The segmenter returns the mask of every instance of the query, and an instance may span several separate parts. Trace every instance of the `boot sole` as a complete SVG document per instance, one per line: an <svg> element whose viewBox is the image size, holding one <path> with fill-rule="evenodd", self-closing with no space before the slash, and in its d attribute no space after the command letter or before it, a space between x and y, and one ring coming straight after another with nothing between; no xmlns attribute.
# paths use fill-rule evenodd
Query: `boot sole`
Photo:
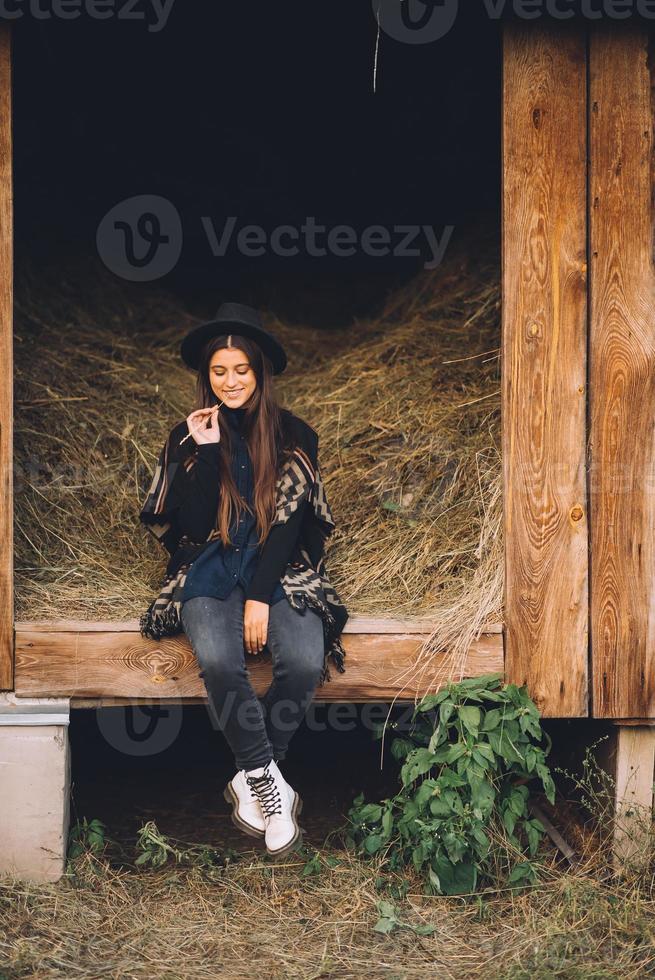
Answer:
<svg viewBox="0 0 655 980"><path fill-rule="evenodd" d="M302 844L303 832L297 821L297 815L302 811L303 805L302 800L298 793L294 791L294 802L292 806L291 813L296 831L293 838L286 844L283 847L273 850L266 848L268 854L274 857L281 857L295 850Z"/></svg>
<svg viewBox="0 0 655 980"><path fill-rule="evenodd" d="M241 819L238 814L237 810L239 801L229 782L224 789L223 796L226 801L231 807L231 819L234 825L240 830L247 835L262 840L265 835L265 830L259 830Z"/></svg>

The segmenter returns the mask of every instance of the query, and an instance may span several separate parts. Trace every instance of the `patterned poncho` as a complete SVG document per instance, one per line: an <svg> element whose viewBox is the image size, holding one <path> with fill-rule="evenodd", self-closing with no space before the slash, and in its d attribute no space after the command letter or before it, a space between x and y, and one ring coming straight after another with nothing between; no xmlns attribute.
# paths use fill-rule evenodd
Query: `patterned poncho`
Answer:
<svg viewBox="0 0 655 980"><path fill-rule="evenodd" d="M316 610L322 618L325 643L325 659L321 683L330 677L328 662L330 656L338 670L343 672L345 655L340 636L348 617L346 609L328 578L324 556L324 545L335 526L326 495L317 458L318 439L313 429L286 410L284 417L293 430L295 447L289 459L284 462L279 474L276 491L276 512L273 525L286 522L304 500L308 501L295 550L280 581L288 602L302 613L307 605ZM196 463L196 445L192 437L179 445L189 430L185 419L173 427L160 453L148 493L138 518L171 555L158 593L140 619L140 630L143 636L158 640L182 632L180 613L186 576L191 564L205 548L220 536L215 526L204 542L193 542L176 531L175 506L180 494L191 488L185 478Z"/></svg>

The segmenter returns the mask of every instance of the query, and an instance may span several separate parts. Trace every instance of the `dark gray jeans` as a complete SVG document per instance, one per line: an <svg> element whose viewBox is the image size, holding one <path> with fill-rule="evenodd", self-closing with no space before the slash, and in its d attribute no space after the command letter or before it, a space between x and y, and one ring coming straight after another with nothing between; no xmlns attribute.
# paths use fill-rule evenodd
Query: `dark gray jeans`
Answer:
<svg viewBox="0 0 655 980"><path fill-rule="evenodd" d="M246 666L243 633L245 594L241 586L237 584L227 598L194 597L182 603L181 622L201 669L212 715L231 748L238 768L249 770L264 766L272 759L283 760L290 741L306 713L321 675L324 659L324 638L322 619L316 611L308 607L301 614L284 598L270 606L266 646L272 654L273 680L262 700L258 699L251 684Z"/></svg>

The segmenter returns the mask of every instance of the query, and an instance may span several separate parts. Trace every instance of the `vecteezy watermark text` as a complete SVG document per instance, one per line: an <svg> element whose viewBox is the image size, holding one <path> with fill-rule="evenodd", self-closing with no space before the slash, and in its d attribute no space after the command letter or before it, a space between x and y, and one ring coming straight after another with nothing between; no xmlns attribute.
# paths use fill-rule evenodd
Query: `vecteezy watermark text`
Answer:
<svg viewBox="0 0 655 980"><path fill-rule="evenodd" d="M75 20L82 16L95 20L115 19L123 21L146 22L148 32L157 33L165 27L172 9L174 0L0 0L0 20L16 20L26 16L38 21L51 20Z"/></svg>
<svg viewBox="0 0 655 980"><path fill-rule="evenodd" d="M207 698L204 703L212 728L221 732L232 715L243 731L259 731L262 714L269 715L271 723L279 733L293 734L302 721L306 732L321 733L328 731L346 733L364 729L380 737L385 730L388 739L413 730L414 703L393 707L386 702L321 704L314 702L299 705L287 699L275 702L269 712L261 702L262 712L251 702L237 704L236 693L230 690L218 713ZM120 754L142 757L153 756L168 750L181 735L184 713L183 704L174 698L164 699L151 698L148 702L137 706L96 708L97 726L105 741ZM423 716L436 724L437 716L434 711Z"/></svg>
<svg viewBox="0 0 655 980"><path fill-rule="evenodd" d="M655 19L655 0L478 0L489 20L499 20L508 13L524 21L545 17L556 20L568 20L576 16L593 21L601 19L622 20L635 16L650 20ZM425 44L441 39L452 29L458 14L459 0L372 0L373 14L382 31L394 40L411 44ZM466 0L467 5L473 5L473 0Z"/></svg>
<svg viewBox="0 0 655 980"><path fill-rule="evenodd" d="M423 267L430 270L441 264L455 225L444 225L439 234L434 226L426 224L369 225L359 230L348 224L319 224L314 216L308 216L299 224L281 224L269 229L257 224L239 224L237 216L229 216L219 223L208 215L199 218L211 254L219 260L231 251L249 259L269 255L282 258L300 256L349 258L359 253L368 257L425 258ZM153 281L172 271L181 255L184 235L182 221L176 207L168 199L155 195L140 195L119 202L107 212L99 223L96 238L98 254L106 266L117 275L130 281Z"/></svg>
<svg viewBox="0 0 655 980"><path fill-rule="evenodd" d="M453 224L445 226L439 238L431 225L399 224L389 228L382 225L369 225L359 233L351 226L342 223L331 227L317 223L314 216L307 216L301 225L282 224L267 232L262 226L250 224L241 227L235 232L238 219L234 216L229 216L219 231L210 217L201 218L212 253L216 257L224 257L233 242L239 254L248 257L260 257L268 253L280 257L293 257L302 254L312 257L350 257L359 252L367 256L419 257L426 252L419 243L427 244L431 259L424 262L424 268L433 270L441 261L454 228Z"/></svg>

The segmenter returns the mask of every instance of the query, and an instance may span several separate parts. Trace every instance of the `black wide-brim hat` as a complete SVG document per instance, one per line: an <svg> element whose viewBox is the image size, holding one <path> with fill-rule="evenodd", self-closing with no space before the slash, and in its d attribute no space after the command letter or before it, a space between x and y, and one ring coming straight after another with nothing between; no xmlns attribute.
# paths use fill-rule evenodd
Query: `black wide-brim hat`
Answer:
<svg viewBox="0 0 655 980"><path fill-rule="evenodd" d="M226 302L220 306L214 319L196 326L182 340L180 350L181 358L187 366L197 371L202 351L206 343L213 338L225 334L232 334L244 336L255 341L271 362L273 374L280 374L287 366L287 357L284 349L274 336L263 328L258 312L249 306Z"/></svg>

